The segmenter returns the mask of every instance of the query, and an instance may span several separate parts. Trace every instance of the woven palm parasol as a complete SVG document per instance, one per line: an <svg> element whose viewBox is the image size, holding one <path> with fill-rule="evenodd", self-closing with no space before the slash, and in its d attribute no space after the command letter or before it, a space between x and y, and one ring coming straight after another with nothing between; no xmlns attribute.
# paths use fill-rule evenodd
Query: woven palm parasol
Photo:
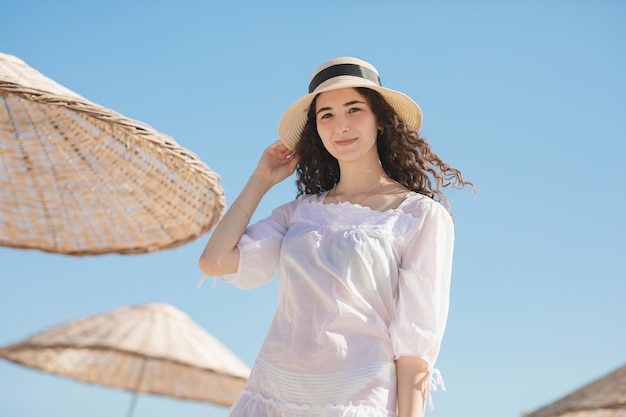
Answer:
<svg viewBox="0 0 626 417"><path fill-rule="evenodd" d="M531 413L525 413L523 417L626 417L626 364L610 373L580 388L560 399Z"/></svg>
<svg viewBox="0 0 626 417"><path fill-rule="evenodd" d="M93 255L111 253L145 253L179 246L196 239L211 229L223 211L225 202L219 176L190 151L181 147L171 138L146 125L91 102L46 77L14 56L0 53L0 245L72 255Z"/></svg>
<svg viewBox="0 0 626 417"><path fill-rule="evenodd" d="M138 392L229 406L234 402L245 385L250 369L225 346L193 321L188 315L171 305L164 303L151 303L142 305L122 307L107 313L91 316L54 326L19 342L0 348L0 357L25 366L90 383L132 391L133 395L129 410L129 416L133 412Z"/></svg>

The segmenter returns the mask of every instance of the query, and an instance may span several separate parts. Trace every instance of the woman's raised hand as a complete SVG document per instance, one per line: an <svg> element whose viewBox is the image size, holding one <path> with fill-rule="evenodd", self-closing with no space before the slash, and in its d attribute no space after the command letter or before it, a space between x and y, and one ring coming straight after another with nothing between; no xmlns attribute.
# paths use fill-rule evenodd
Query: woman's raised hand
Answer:
<svg viewBox="0 0 626 417"><path fill-rule="evenodd" d="M260 176L272 185L276 184L293 174L300 157L279 141L276 141L267 148L264 151L255 170L254 175Z"/></svg>

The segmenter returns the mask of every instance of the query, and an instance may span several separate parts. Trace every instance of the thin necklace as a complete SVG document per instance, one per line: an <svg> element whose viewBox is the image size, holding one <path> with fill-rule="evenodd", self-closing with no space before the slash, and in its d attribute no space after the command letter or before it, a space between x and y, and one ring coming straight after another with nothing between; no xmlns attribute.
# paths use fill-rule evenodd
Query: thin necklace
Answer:
<svg viewBox="0 0 626 417"><path fill-rule="evenodd" d="M357 205L362 205L363 202L368 198L378 191L378 190L387 182L383 181L381 183L372 190L367 193L364 197L357 202L351 203ZM336 195L336 186L333 190L333 192L332 196L331 196L336 203L341 203L337 200Z"/></svg>

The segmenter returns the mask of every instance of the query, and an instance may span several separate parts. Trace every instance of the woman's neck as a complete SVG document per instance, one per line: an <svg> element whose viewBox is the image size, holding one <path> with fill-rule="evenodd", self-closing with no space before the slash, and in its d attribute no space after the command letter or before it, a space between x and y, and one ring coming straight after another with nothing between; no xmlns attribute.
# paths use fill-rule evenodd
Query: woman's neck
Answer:
<svg viewBox="0 0 626 417"><path fill-rule="evenodd" d="M336 186L334 192L341 194L346 198L350 200L350 197L356 196L373 191L377 187L387 182L392 182L391 178L386 174L380 163L366 165L354 163L340 163L340 180Z"/></svg>

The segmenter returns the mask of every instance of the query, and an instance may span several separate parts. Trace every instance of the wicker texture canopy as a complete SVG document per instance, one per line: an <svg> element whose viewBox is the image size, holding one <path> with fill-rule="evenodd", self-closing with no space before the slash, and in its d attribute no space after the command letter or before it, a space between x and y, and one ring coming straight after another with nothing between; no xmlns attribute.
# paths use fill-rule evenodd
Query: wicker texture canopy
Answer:
<svg viewBox="0 0 626 417"><path fill-rule="evenodd" d="M250 369L220 342L190 319L188 315L166 303L151 303L143 305L119 308L108 313L93 316L55 326L20 342L0 348L0 357L19 364L86 382L132 391L214 403L220 405L231 405L245 385Z"/></svg>
<svg viewBox="0 0 626 417"><path fill-rule="evenodd" d="M524 414L524 417L626 417L626 364L612 372L569 394L555 402L533 412Z"/></svg>
<svg viewBox="0 0 626 417"><path fill-rule="evenodd" d="M145 253L179 246L196 239L211 229L223 211L225 202L219 176L190 151L181 147L171 138L144 124L93 103L44 76L14 56L0 53L0 245L72 255L93 255L111 253Z"/></svg>

